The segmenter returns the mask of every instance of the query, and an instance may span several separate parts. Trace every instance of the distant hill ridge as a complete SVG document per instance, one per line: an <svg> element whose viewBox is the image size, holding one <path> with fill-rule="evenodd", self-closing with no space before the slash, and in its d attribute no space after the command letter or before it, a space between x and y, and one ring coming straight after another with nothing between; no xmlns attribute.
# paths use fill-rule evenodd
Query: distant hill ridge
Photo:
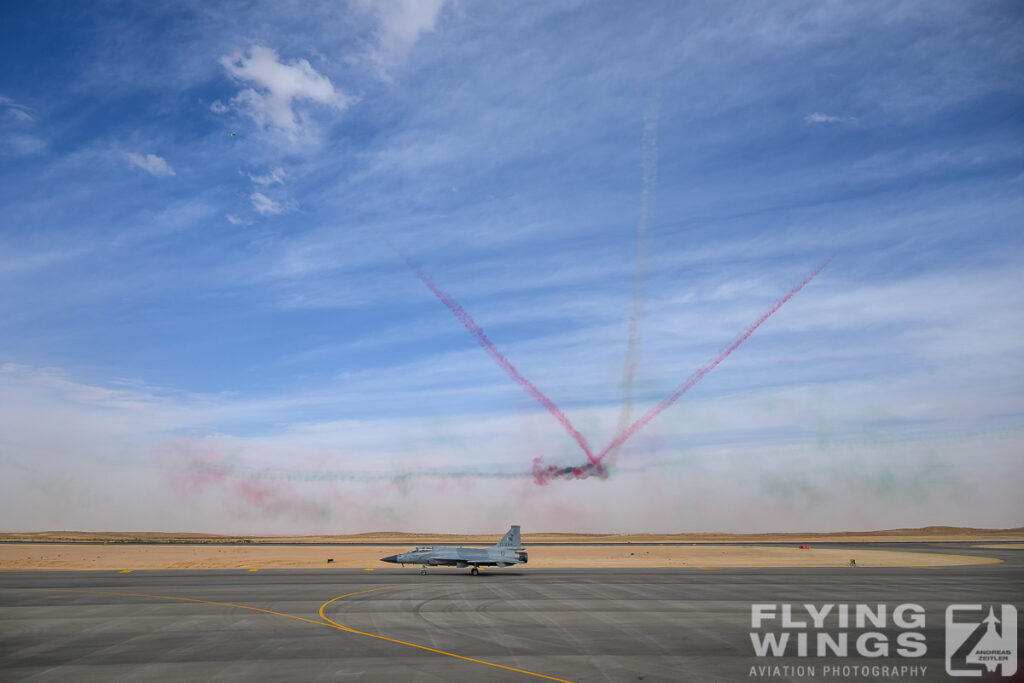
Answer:
<svg viewBox="0 0 1024 683"><path fill-rule="evenodd" d="M935 540L1024 540L1024 527L992 529L946 526L864 531L752 533L696 532L669 534L646 533L612 534L564 532L539 532L523 534L523 542L592 543L656 542L785 541L802 539L822 541L829 539L848 541L888 540L892 541ZM181 543L360 543L408 541L412 543L435 542L488 543L501 536L503 531L486 534L420 533L392 531L365 532L353 534L284 535L232 535L185 532L129 532L46 531L0 533L0 542L34 542Z"/></svg>

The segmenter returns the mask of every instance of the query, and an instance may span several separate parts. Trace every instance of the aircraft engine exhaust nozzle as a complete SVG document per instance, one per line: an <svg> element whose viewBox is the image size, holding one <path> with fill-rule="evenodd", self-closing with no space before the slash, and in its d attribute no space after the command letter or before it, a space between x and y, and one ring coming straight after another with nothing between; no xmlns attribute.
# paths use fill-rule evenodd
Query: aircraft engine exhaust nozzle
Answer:
<svg viewBox="0 0 1024 683"><path fill-rule="evenodd" d="M393 556L388 556L380 559L380 561L392 563L398 563L398 555L391 555Z"/></svg>

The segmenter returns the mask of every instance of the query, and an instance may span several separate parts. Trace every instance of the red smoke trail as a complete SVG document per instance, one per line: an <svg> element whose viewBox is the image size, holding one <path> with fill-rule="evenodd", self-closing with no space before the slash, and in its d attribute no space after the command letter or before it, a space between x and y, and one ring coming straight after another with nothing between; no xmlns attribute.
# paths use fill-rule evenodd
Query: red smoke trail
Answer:
<svg viewBox="0 0 1024 683"><path fill-rule="evenodd" d="M597 456L581 466L568 466L544 465L541 458L534 458L531 474L537 485L545 485L553 479L583 479L595 476L604 479L608 477L608 469L602 462L607 455L615 451L656 417L670 406L717 366L747 339L753 332L818 275L831 261L833 256L828 259L777 302L730 345L721 351L718 356L697 370L670 395L663 399L659 404L618 434Z"/></svg>
<svg viewBox="0 0 1024 683"><path fill-rule="evenodd" d="M535 400L539 403L557 420L579 445L591 463L598 464L600 459L595 457L586 439L572 424L568 418L557 405L530 381L520 374L514 366L496 347L489 339L484 331L462 307L459 303L443 290L415 263L385 237L379 236L403 259L416 275L469 331L507 374L514 380Z"/></svg>
<svg viewBox="0 0 1024 683"><path fill-rule="evenodd" d="M588 462L582 466L574 467L543 466L541 457L534 459L531 473L538 484L545 484L553 478L586 478L592 475L607 479L608 471L602 464L603 459L611 452L620 447L676 401L723 361L788 301L814 279L831 261L833 257L829 258L778 301L730 345L721 351L718 356L697 370L670 395L619 434L598 455L594 455L586 439L572 424L566 415L542 392L519 372L495 346L467 312L450 295L445 292L414 262L401 252L386 236L377 234L384 241L402 258L418 277L468 330L506 373L519 384L557 419L578 444L587 456Z"/></svg>
<svg viewBox="0 0 1024 683"><path fill-rule="evenodd" d="M659 404L629 426L626 430L622 432L594 458L589 459L592 463L597 464L611 451L619 447L675 402L705 376L715 368L748 338L752 335L754 331L819 274L831 261L832 256L828 259L777 302L730 345L720 352L718 356L697 370L670 395L663 399Z"/></svg>

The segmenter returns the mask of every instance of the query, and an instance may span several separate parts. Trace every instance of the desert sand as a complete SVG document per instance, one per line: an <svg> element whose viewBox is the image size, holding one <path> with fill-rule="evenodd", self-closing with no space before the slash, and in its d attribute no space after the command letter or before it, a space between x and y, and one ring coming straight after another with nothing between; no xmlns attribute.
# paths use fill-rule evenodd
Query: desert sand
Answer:
<svg viewBox="0 0 1024 683"><path fill-rule="evenodd" d="M282 546L250 545L228 546L196 545L153 545L15 544L0 544L0 570L106 570L242 568L246 569L279 568L359 568L373 570L395 566L379 562L380 558L404 550L394 546L318 546L302 545ZM640 567L692 567L706 569L737 567L848 567L852 558L859 567L902 566L917 567L995 563L998 559L944 554L848 549L827 549L763 546L541 546L530 548L527 568L617 568Z"/></svg>
<svg viewBox="0 0 1024 683"><path fill-rule="evenodd" d="M49 531L45 532L0 534L0 570L71 569L122 570L147 569L259 568L283 567L302 568L326 567L375 569L389 567L378 559L417 545L492 545L503 532L481 535L423 534L388 532L327 536L226 536L210 534L182 533ZM814 543L921 542L977 541L971 547L1023 549L1024 544L1005 541L1024 541L1024 529L976 529L953 527L929 527L862 532L758 534L693 533L687 534L581 534L547 533L523 534L523 541L530 553L529 567L686 567L711 568L742 567L848 566L852 558L860 566L941 566L998 562L991 558L895 551L814 548ZM790 546L726 546L706 544L723 543L786 543ZM981 545L985 542L1004 541L997 545ZM316 543L341 544L320 547ZM559 545L532 545L551 542ZM662 543L678 545L638 545Z"/></svg>

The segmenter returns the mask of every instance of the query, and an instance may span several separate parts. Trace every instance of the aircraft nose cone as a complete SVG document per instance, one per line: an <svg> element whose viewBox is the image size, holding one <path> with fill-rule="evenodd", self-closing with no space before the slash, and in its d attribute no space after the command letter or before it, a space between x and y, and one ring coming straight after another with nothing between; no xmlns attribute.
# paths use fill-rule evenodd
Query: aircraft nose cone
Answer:
<svg viewBox="0 0 1024 683"><path fill-rule="evenodd" d="M398 555L391 555L393 556L388 556L380 559L380 561L392 563L397 563L398 561Z"/></svg>

